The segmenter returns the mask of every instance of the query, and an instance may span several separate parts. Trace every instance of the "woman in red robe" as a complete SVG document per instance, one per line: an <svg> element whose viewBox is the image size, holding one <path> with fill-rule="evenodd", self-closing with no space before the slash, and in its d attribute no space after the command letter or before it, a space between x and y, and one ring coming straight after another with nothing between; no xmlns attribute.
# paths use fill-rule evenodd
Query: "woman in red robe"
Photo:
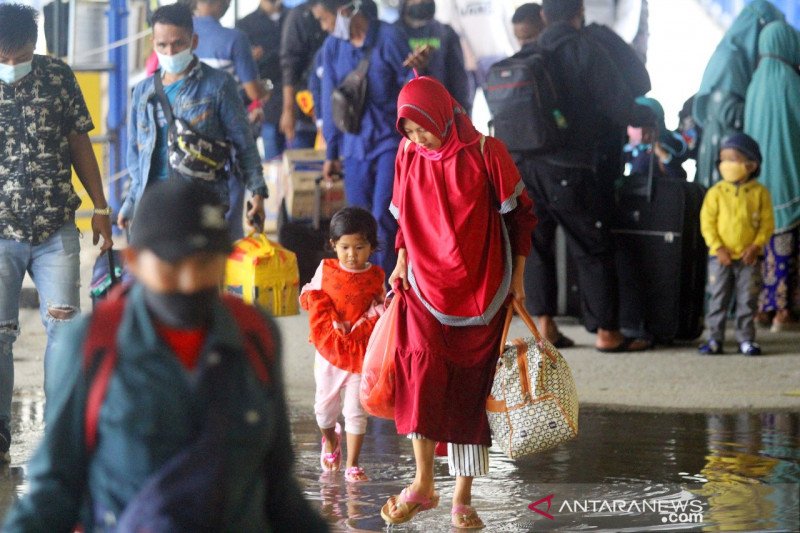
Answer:
<svg viewBox="0 0 800 533"><path fill-rule="evenodd" d="M477 528L483 525L470 501L473 476L486 475L491 438L485 408L499 352L505 305L509 296L524 302L523 273L536 220L518 171L504 145L494 138L482 136L443 86L432 78L420 77L409 82L399 94L397 129L406 137L398 148L391 210L399 224L396 245L399 261L389 280L393 286L403 284L397 295L400 312L397 329L395 420L398 432L412 438L417 469L413 483L385 504L380 514L389 523L404 523L420 511L438 506L439 497L434 490L433 467L435 442L447 442L450 473L456 477L451 519L455 528Z"/></svg>

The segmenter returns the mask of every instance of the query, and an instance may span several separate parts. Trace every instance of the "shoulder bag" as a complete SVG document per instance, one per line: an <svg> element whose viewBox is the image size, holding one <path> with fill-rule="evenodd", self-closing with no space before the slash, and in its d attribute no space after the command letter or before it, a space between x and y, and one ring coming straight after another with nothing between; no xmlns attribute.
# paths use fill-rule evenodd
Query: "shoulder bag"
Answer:
<svg viewBox="0 0 800 533"><path fill-rule="evenodd" d="M360 132L367 94L368 81L367 76L370 61L371 49L367 49L355 69L346 76L339 86L334 89L331 96L332 115L335 126L342 132L356 134Z"/></svg>
<svg viewBox="0 0 800 533"><path fill-rule="evenodd" d="M185 120L175 117L168 99L164 91L160 73L156 72L154 76L155 91L157 95L168 124L168 170L171 177L176 173L200 180L211 181L217 179L218 174L229 160L231 152L231 144L227 142L208 138L195 131Z"/></svg>

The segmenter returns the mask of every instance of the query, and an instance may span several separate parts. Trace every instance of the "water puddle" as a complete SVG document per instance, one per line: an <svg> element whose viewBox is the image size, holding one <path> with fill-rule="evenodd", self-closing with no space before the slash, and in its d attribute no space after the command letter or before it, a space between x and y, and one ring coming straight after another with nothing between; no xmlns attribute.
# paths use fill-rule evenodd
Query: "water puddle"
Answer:
<svg viewBox="0 0 800 533"><path fill-rule="evenodd" d="M556 450L526 460L511 461L499 453L491 452L491 477L475 481L473 502L491 531L566 531L585 530L642 531L692 530L703 531L796 531L800 528L798 495L800 487L800 432L797 414L694 415L603 412L585 409L581 413L580 438ZM414 466L410 442L396 435L392 423L371 419L361 463L373 481L357 485L345 483L341 474L332 478L320 476L318 431L312 417L296 416L292 422L299 462L296 472L305 484L307 497L318 502L325 516L340 530L380 531L386 527L378 514L388 495L396 494L413 478ZM423 513L407 524L393 527L393 531L426 532L449 531L449 505L454 481L448 476L446 460L438 459L436 483L442 499L439 509Z"/></svg>
<svg viewBox="0 0 800 533"><path fill-rule="evenodd" d="M605 531L800 531L800 414L705 415L624 413L585 409L581 413L580 438L553 451L520 461L507 460L501 453L491 452L491 475L474 483L474 503L491 532L560 531L592 530ZM304 485L306 495L338 531L380 531L387 528L378 514L387 497L400 491L415 475L410 441L395 434L393 422L371 419L360 462L372 480L361 484L345 484L342 473L322 476L319 467L319 433L312 415L307 409L293 409L291 418L297 459L296 473ZM13 408L14 432L12 465L0 468L0 515L26 487L23 462L31 455L43 425L42 399L35 395L16 397ZM422 513L405 525L393 527L392 531L425 532L451 531L449 513L454 481L447 474L446 459L437 459L436 486L442 497L440 508Z"/></svg>

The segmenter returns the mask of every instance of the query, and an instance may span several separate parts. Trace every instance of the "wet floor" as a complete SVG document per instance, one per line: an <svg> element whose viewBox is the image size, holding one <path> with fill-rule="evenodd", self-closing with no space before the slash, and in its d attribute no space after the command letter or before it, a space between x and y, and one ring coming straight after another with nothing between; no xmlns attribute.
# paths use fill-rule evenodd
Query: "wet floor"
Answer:
<svg viewBox="0 0 800 533"><path fill-rule="evenodd" d="M580 438L551 452L514 462L492 451L491 476L475 481L473 502L491 531L564 531L587 530L610 531L800 531L800 414L705 415L625 413L585 409L581 411ZM414 467L410 441L395 434L392 422L371 419L362 454L362 464L372 481L359 484L345 484L342 474L321 477L319 469L319 434L312 416L306 409L292 412L293 434L298 460L297 474L305 486L307 495L337 530L379 531L386 528L378 512L388 496L397 493L413 478ZM0 470L0 508L5 509L16 495L26 490L22 458L28 457L42 428L42 399L35 396L14 401L15 431L12 464ZM448 502L454 488L444 460L438 461L436 483L443 500L438 509L422 513L408 524L393 527L393 531L424 532L450 531Z"/></svg>
<svg viewBox="0 0 800 533"><path fill-rule="evenodd" d="M796 414L691 415L605 412L585 409L581 413L579 439L554 451L514 463L498 453L491 453L492 476L475 482L473 502L488 525L487 531L571 531L578 530L651 531L684 529L714 531L798 531L800 475L800 417ZM373 481L358 485L346 484L340 476L331 480L319 477L319 447L314 421L306 417L295 417L294 431L300 462L298 474L306 484L308 498L318 501L327 517L341 529L381 530L384 526L378 512L388 495L397 493L413 476L414 468L410 442L393 434L393 423L372 420L362 455L362 463ZM453 483L447 474L446 460L438 465L436 482L443 499L439 509L421 514L410 523L393 530L426 532L450 531L447 500L452 496ZM551 515L551 519L528 508L530 504L544 499L536 508ZM546 498L551 495L549 513Z"/></svg>

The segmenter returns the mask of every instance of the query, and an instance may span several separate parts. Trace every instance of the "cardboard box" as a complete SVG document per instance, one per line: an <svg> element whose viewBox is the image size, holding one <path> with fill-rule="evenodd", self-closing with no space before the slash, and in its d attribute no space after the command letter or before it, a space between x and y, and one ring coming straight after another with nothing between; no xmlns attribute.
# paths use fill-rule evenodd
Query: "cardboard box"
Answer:
<svg viewBox="0 0 800 533"><path fill-rule="evenodd" d="M287 213L291 219L312 219L314 215L316 188L315 180L321 176L326 153L322 150L306 149L285 150L283 158L284 164L282 180L282 195L286 203ZM330 219L334 213L346 205L344 190L342 179L330 185L324 182L321 185L320 195L321 219Z"/></svg>

